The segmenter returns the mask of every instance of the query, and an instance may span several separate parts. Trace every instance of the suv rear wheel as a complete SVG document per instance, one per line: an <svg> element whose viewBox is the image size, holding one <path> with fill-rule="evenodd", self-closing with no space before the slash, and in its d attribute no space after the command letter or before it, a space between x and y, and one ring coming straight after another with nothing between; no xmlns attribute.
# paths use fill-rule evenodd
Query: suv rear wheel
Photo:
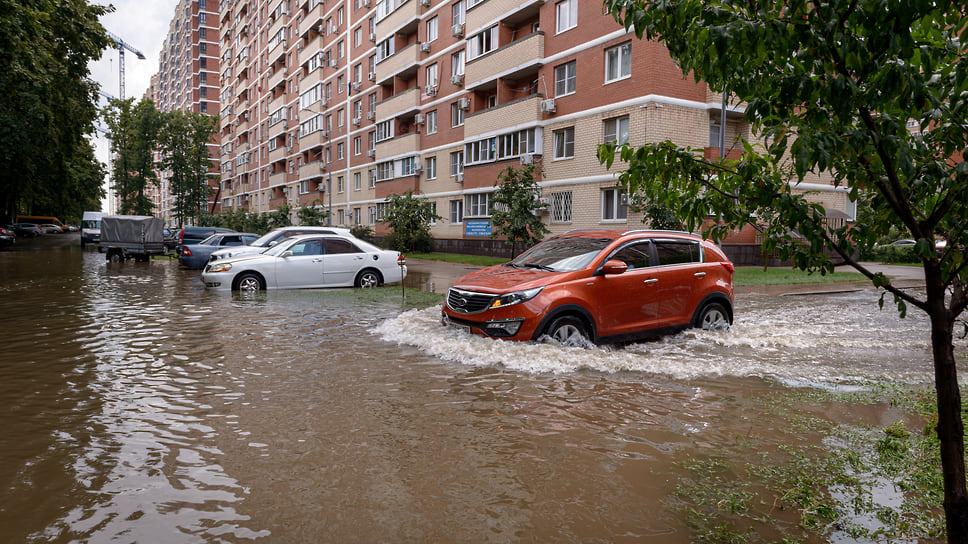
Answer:
<svg viewBox="0 0 968 544"><path fill-rule="evenodd" d="M729 328L729 318L726 309L722 304L713 302L706 305L699 314L696 321L696 327L704 330L715 331L723 331Z"/></svg>
<svg viewBox="0 0 968 544"><path fill-rule="evenodd" d="M566 315L555 319L547 329L547 335L558 343L568 346L582 346L589 342L585 324L581 319L570 315Z"/></svg>

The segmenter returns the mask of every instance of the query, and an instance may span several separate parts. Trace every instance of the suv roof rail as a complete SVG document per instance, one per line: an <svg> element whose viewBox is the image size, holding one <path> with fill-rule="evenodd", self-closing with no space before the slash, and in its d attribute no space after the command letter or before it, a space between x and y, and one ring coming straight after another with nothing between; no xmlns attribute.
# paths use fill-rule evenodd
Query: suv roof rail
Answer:
<svg viewBox="0 0 968 544"><path fill-rule="evenodd" d="M647 233L670 234L676 234L694 236L699 236L699 234L685 231L675 230L653 229L637 229L633 230L622 232L623 235L634 234Z"/></svg>

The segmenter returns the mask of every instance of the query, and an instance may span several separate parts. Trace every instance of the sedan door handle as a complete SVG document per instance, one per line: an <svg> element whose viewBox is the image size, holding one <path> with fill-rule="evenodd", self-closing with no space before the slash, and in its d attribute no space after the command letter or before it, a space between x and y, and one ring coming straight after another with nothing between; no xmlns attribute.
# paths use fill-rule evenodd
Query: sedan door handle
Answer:
<svg viewBox="0 0 968 544"><path fill-rule="evenodd" d="M324 261L320 258L316 258L311 261L311 262L316 263L320 263Z"/></svg>
<svg viewBox="0 0 968 544"><path fill-rule="evenodd" d="M652 279L644 280L643 283L646 284L650 284L657 283L659 279L655 278L650 278Z"/></svg>
<svg viewBox="0 0 968 544"><path fill-rule="evenodd" d="M706 276L706 273L704 272L696 272L694 275L694 277L701 278Z"/></svg>

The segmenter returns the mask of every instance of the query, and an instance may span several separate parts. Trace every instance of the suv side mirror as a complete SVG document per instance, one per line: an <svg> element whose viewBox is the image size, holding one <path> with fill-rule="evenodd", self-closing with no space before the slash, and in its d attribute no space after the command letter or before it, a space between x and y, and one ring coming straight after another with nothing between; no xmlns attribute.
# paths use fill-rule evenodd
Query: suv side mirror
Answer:
<svg viewBox="0 0 968 544"><path fill-rule="evenodd" d="M626 272L628 268L625 262L615 259L607 260L602 267L601 272L604 275L614 275L621 274Z"/></svg>

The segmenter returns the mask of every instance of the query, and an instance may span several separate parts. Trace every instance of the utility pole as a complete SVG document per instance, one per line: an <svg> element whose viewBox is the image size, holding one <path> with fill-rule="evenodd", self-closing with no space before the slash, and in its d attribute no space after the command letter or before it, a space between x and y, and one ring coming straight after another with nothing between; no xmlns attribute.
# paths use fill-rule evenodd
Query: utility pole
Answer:
<svg viewBox="0 0 968 544"><path fill-rule="evenodd" d="M115 43L119 53L119 76L120 84L119 99L123 100L125 93L125 66L124 62L125 54L125 49L127 49L134 53L140 60L146 59L146 56L140 51L131 46L118 36L108 31L105 32L111 40Z"/></svg>

